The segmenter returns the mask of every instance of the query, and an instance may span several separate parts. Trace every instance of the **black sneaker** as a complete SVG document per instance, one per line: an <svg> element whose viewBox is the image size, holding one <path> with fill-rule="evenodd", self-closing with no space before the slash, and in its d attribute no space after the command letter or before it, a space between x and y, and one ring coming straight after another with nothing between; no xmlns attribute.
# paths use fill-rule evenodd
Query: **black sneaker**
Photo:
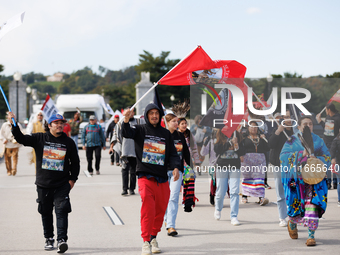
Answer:
<svg viewBox="0 0 340 255"><path fill-rule="evenodd" d="M332 189L331 188L331 183L328 183L327 186L328 186L328 190Z"/></svg>
<svg viewBox="0 0 340 255"><path fill-rule="evenodd" d="M333 183L333 188L336 189L337 189L337 183Z"/></svg>
<svg viewBox="0 0 340 255"><path fill-rule="evenodd" d="M135 195L135 194L134 190L129 190L129 194L131 195Z"/></svg>
<svg viewBox="0 0 340 255"><path fill-rule="evenodd" d="M45 245L44 249L47 250L53 250L54 248L54 239L52 238L46 238Z"/></svg>
<svg viewBox="0 0 340 255"><path fill-rule="evenodd" d="M210 195L210 203L213 207L215 204L215 199L214 201L215 198L216 197L211 194Z"/></svg>
<svg viewBox="0 0 340 255"><path fill-rule="evenodd" d="M58 241L58 249L57 253L63 253L68 250L68 246L65 240L63 239L59 240Z"/></svg>
<svg viewBox="0 0 340 255"><path fill-rule="evenodd" d="M125 189L121 194L123 196L129 195L128 194L128 193Z"/></svg>

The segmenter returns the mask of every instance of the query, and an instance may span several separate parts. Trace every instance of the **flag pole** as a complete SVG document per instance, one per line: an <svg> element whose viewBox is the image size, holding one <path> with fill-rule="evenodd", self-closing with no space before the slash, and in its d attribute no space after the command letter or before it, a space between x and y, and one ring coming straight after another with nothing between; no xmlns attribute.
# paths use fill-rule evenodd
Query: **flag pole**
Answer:
<svg viewBox="0 0 340 255"><path fill-rule="evenodd" d="M292 106L294 113L295 117L298 118L298 116L296 112L295 106L293 104ZM291 99L292 97L292 96L290 92L288 92L290 96Z"/></svg>
<svg viewBox="0 0 340 255"><path fill-rule="evenodd" d="M131 111L134 107L135 108L136 105L141 102L141 100L155 88L158 84L159 83L154 83L154 85L140 98L136 101L136 102L130 109Z"/></svg>
<svg viewBox="0 0 340 255"><path fill-rule="evenodd" d="M265 105L263 103L254 92L253 93L258 101L262 104L263 107L265 107ZM269 115L274 119L274 120L279 127L280 123L276 120L272 114ZM290 138L285 131L284 129L283 132L288 140L290 140ZM248 84L244 81L244 83L248 88L249 90L249 88Z"/></svg>
<svg viewBox="0 0 340 255"><path fill-rule="evenodd" d="M131 111L147 94L149 93L159 84L158 82L171 72L184 60L194 52L197 48L201 48L201 47L199 44L193 51L184 58L182 59L172 68L164 75L162 77L157 83L154 83L154 85L139 99L137 101L130 109Z"/></svg>
<svg viewBox="0 0 340 255"><path fill-rule="evenodd" d="M321 115L326 109L326 107L322 108L324 109L319 113Z"/></svg>
<svg viewBox="0 0 340 255"><path fill-rule="evenodd" d="M12 111L6 96L1 85L0 84L0 89L4 98L5 101L8 109L10 113L11 111L12 113ZM13 117L12 119L14 127L15 126L17 126L16 122L15 121ZM17 99L18 101L18 98Z"/></svg>

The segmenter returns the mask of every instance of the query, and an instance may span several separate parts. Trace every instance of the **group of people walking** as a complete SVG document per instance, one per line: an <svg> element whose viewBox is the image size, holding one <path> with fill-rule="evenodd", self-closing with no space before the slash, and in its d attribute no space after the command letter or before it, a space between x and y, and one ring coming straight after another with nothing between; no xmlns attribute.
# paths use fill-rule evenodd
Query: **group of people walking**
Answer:
<svg viewBox="0 0 340 255"><path fill-rule="evenodd" d="M314 160L318 160L328 169L331 163L335 164L339 162L340 142L338 124L333 125L333 133L325 129L325 133L333 135L333 140L326 142L313 133L313 119L309 116L303 116L298 121L298 132L294 134L291 126L289 110L284 117L287 126L277 125L271 134L266 136L260 132L258 122L251 120L245 132L236 131L228 138L221 129L210 129L197 125L192 133L188 128L185 116L175 112L165 116L165 128L161 127L162 111L156 104L149 104L145 109L143 118L135 119L133 110L127 108L121 121L117 118L108 130L110 134L110 152L117 158L122 166L122 195L134 195L137 181L139 193L142 199L141 214L141 235L143 239L142 255L161 252L157 240L157 236L164 222L169 236L177 236L176 221L181 188L183 188L182 202L185 212L190 212L195 205L194 182L195 178L194 169L199 173L205 156L209 154L209 169L212 177L210 201L215 207L214 216L216 220L220 219L226 193L230 198L230 223L235 226L240 225L238 217L240 198L242 203L248 204L253 196L261 207L270 202L265 196L265 172L271 169L275 176L275 183L279 216L279 225L288 229L289 236L293 239L298 238L297 224L302 224L308 228L307 246L314 246L316 242L314 237L319 221L327 208L327 193L329 185L326 178L314 183L306 183L297 169L301 169ZM69 201L69 193L77 180L79 172L79 158L76 144L71 139L75 139L81 120L77 112L71 123L71 138L63 132L65 120L61 115L52 115L44 126L41 120L40 132L23 135L19 126L12 123L13 114L9 112L7 125L9 129L7 141L33 147L36 154L36 180L39 208L41 214L46 241L45 249L54 249L52 209L54 205L57 218L58 242L58 253L67 251L67 216L71 209ZM93 151L96 159L95 168L99 175L100 153L101 149L105 149L105 137L102 129L96 122L95 116L90 116L90 123L83 129L82 136L83 150L85 148L89 174L93 174L92 163ZM306 147L300 136L310 137L309 144L313 149L313 153ZM16 170L13 166L7 175L15 175ZM48 156L58 151L58 160ZM6 130L4 125L0 135L5 138ZM327 113L331 115L332 106L328 104ZM195 142L195 137L201 140L199 144ZM273 171L278 168L289 171ZM197 132L203 133L198 137Z"/></svg>
<svg viewBox="0 0 340 255"><path fill-rule="evenodd" d="M319 220L326 211L327 203L327 194L330 183L329 179L322 175L323 173L329 176L331 163L336 165L339 161L340 138L335 129L340 127L336 118L332 119L331 132L325 128L324 140L313 133L313 118L309 116L301 116L297 123L298 131L294 135L290 113L288 110L283 117L286 126L278 125L267 138L259 132L257 121L248 121L249 125L243 137L237 131L230 139L224 135L220 129L216 131L215 142L206 144L202 149L203 154L209 144L212 159L211 163L215 170L216 186L215 207L214 218L220 220L224 197L229 187L231 224L236 225L240 224L237 218L239 207L239 192L242 197L242 203L248 203L248 196L258 197L260 206L269 202L265 195L264 171L274 173L279 215L279 226L287 227L289 235L292 239L298 239L297 224L303 224L308 230L307 247L316 245L314 233L318 227ZM318 167L325 169L318 180L316 177L303 177L304 172L308 174L309 168ZM309 137L310 148L312 146L312 153L305 147L303 136ZM328 114L335 115L331 110L327 110L326 123L330 118ZM335 109L334 104L328 104L325 109ZM267 164L265 154L269 151L269 161ZM340 205L340 196L338 188L338 205ZM244 177L240 186L240 176ZM336 188L340 186L333 184ZM339 183L339 176L336 181ZM241 185L241 191L238 190ZM288 224L286 220L288 215Z"/></svg>

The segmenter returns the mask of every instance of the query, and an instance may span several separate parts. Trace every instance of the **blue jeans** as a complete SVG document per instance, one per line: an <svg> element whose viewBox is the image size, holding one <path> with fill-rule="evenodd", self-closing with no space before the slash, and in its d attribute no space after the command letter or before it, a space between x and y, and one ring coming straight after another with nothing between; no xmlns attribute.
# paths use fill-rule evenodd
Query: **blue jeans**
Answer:
<svg viewBox="0 0 340 255"><path fill-rule="evenodd" d="M175 228L175 222L177 217L178 209L178 205L180 190L182 182L182 173L183 172L179 171L179 178L175 183L172 173L172 171L168 171L168 178L170 189L170 196L166 212L165 213L164 220L167 224L166 228Z"/></svg>
<svg viewBox="0 0 340 255"><path fill-rule="evenodd" d="M276 172L277 171L273 171L275 179L275 186L277 197L277 205L279 213L279 218L281 219L285 219L287 216L287 207L286 203L284 190L283 187L281 173L280 171ZM274 166L270 164L270 168Z"/></svg>
<svg viewBox="0 0 340 255"><path fill-rule="evenodd" d="M223 208L223 204L224 198L228 189L228 184L229 186L230 200L230 210L231 208L230 217L232 218L237 217L239 209L239 194L240 178L241 174L239 169L235 169L237 170L233 172L232 170L224 172L222 171L216 171L216 186L215 205L215 209L220 212Z"/></svg>
<svg viewBox="0 0 340 255"><path fill-rule="evenodd" d="M75 142L77 150L78 150L78 135L74 135L76 136L71 136L71 139Z"/></svg>

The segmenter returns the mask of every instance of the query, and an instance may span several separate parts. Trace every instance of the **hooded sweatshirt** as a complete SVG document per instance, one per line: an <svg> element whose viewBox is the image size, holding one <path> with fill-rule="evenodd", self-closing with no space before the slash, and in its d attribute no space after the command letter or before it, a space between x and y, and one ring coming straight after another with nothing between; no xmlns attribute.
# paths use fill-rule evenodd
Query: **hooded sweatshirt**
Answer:
<svg viewBox="0 0 340 255"><path fill-rule="evenodd" d="M340 126L340 114L338 113L336 113L332 116L327 115L324 123L322 120L320 123L324 129L324 135L323 139L326 144L327 148L330 149L331 147L332 142L337 135L338 135Z"/></svg>
<svg viewBox="0 0 340 255"><path fill-rule="evenodd" d="M78 178L80 167L78 153L74 141L64 133L58 137L53 136L50 132L42 133L38 133L30 135L23 135L18 126L12 126L12 132L17 142L26 146L34 147L36 154L36 185L43 188L55 188L63 186L70 180L76 181Z"/></svg>
<svg viewBox="0 0 340 255"><path fill-rule="evenodd" d="M175 147L179 156L181 160L181 167L177 169L179 169L183 174L184 170L184 162L185 160L186 164L192 166L192 164L190 152L186 142L185 138L183 134L176 130L172 133L172 139L173 137ZM173 169L168 167L168 170L173 170Z"/></svg>
<svg viewBox="0 0 340 255"><path fill-rule="evenodd" d="M122 127L122 133L123 137L133 139L135 143L135 148L137 163L136 172L140 175L149 175L162 178L167 180L167 169L181 168L180 158L175 148L173 139L170 131L160 126L161 120L161 115L155 128L149 121L148 116L148 112L153 109L157 109L160 113L158 106L152 103L146 106L144 116L146 124L140 125L136 125L130 128L130 124L123 122Z"/></svg>

